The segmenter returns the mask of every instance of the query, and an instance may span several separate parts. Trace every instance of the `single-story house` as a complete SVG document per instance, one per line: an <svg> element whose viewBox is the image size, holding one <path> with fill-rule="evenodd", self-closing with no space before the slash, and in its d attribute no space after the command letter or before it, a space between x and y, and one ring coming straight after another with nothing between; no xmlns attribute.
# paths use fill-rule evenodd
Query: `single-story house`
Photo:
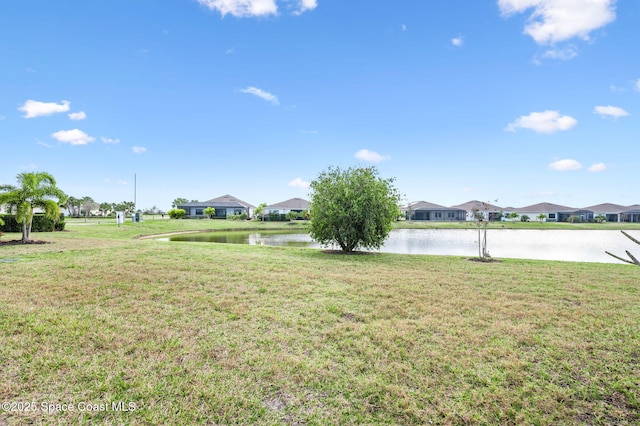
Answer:
<svg viewBox="0 0 640 426"><path fill-rule="evenodd" d="M435 204L424 201L420 201L411 203L402 209L405 213L406 220L425 221L437 221L441 222L446 221L465 221L466 215L466 211L462 209L448 207Z"/></svg>
<svg viewBox="0 0 640 426"><path fill-rule="evenodd" d="M520 216L526 215L532 220L538 220L539 216L543 215L546 217L542 220L549 222L560 222L562 217L566 219L577 209L567 206L559 205L552 203L545 202L514 209Z"/></svg>
<svg viewBox="0 0 640 426"><path fill-rule="evenodd" d="M230 216L246 213L248 217L251 217L255 206L229 195L223 195L223 196L202 202L190 202L178 205L176 208L186 210L186 218L200 218L207 217L203 210L210 206L215 209L214 219L215 218L225 219Z"/></svg>
<svg viewBox="0 0 640 426"><path fill-rule="evenodd" d="M298 213L302 213L309 209L310 202L306 200L301 198L292 198L287 200L277 203L266 206L264 210L264 214L268 217L278 216L281 221L286 215L292 211Z"/></svg>
<svg viewBox="0 0 640 426"><path fill-rule="evenodd" d="M621 216L624 211L629 208L619 205L610 203L604 203L584 208L587 210L593 211L596 217L599 216L603 216L607 222L621 222Z"/></svg>
<svg viewBox="0 0 640 426"><path fill-rule="evenodd" d="M465 210L466 214L466 221L472 221L476 220L476 214L482 214L483 217L491 221L496 220L497 217L502 213L503 209L502 207L485 202L483 202L476 200L472 200L465 203L453 206L451 207L453 208Z"/></svg>
<svg viewBox="0 0 640 426"><path fill-rule="evenodd" d="M632 205L627 207L621 214L621 222L631 222L636 223L640 222L640 204L635 204L637 205Z"/></svg>

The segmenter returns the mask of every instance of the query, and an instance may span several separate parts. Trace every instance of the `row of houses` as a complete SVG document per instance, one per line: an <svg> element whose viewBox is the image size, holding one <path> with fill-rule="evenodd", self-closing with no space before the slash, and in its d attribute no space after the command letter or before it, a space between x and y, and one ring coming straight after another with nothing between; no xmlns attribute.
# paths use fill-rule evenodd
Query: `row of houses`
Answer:
<svg viewBox="0 0 640 426"><path fill-rule="evenodd" d="M478 213L483 214L486 220L507 220L510 213L517 213L518 217L528 216L532 220L551 222L567 222L574 220L585 222L593 221L600 217L609 222L629 222L640 223L640 204L625 206L610 203L606 203L580 208L576 208L545 202L522 207L503 207L474 200L461 204L448 207L424 201L413 202L401 208L406 220L423 221L450 222L473 221ZM202 202L187 202L176 207L185 210L187 218L205 218L204 210L208 207L213 207L215 211L215 217L223 219L232 216L245 214L249 217L253 216L257 207L228 194ZM282 217L292 211L301 213L309 209L309 201L301 198L292 198L287 200L269 205L264 208L263 213L267 217L275 215Z"/></svg>
<svg viewBox="0 0 640 426"><path fill-rule="evenodd" d="M253 216L256 206L241 200L233 196L227 194L204 202L190 202L178 205L177 208L185 210L187 218L201 218L206 217L204 210L209 207L215 208L214 218L225 219L229 217L245 214L249 217ZM284 201L266 206L263 211L263 215L270 216L277 215L282 216L287 214L292 211L299 213L303 212L309 208L309 201L299 198L292 198Z"/></svg>
<svg viewBox="0 0 640 426"><path fill-rule="evenodd" d="M518 217L528 216L532 220L551 222L568 222L572 220L587 222L602 218L608 222L640 222L640 204L625 206L609 203L605 203L582 208L576 208L545 202L517 208L513 207L504 207L473 200L465 203L449 207L423 201L414 202L402 208L407 220L426 221L467 221L474 220L477 214L482 214L487 220L507 220L510 213L517 213Z"/></svg>

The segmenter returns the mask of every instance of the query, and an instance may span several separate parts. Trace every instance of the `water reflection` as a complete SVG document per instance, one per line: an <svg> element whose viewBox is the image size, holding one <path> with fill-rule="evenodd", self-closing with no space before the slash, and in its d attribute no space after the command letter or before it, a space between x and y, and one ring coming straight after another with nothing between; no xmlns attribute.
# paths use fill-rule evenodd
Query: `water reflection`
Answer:
<svg viewBox="0 0 640 426"><path fill-rule="evenodd" d="M612 263L623 263L607 255L604 251L623 254L626 249L631 249L629 242L619 231L606 230L489 230L488 239L488 249L492 257ZM381 251L390 253L467 256L478 256L477 231L473 229L460 230L452 229L401 229L392 231ZM206 242L316 248L322 247L307 234L296 231L257 231L252 232L221 232L178 235L169 237L170 241ZM639 232L632 232L631 236L640 237Z"/></svg>

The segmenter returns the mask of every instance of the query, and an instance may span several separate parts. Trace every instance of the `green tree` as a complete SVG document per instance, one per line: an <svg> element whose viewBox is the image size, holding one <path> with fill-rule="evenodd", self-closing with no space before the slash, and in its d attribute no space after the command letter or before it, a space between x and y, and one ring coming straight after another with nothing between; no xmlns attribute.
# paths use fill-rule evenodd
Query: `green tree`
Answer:
<svg viewBox="0 0 640 426"><path fill-rule="evenodd" d="M187 203L189 201L185 198L179 198L181 197L174 199L171 206L175 209L176 208L180 205Z"/></svg>
<svg viewBox="0 0 640 426"><path fill-rule="evenodd" d="M68 196L66 199L65 204L70 216L75 217L79 217L80 213L80 209L82 201L79 199L72 196Z"/></svg>
<svg viewBox="0 0 640 426"><path fill-rule="evenodd" d="M546 219L546 215L543 213L542 213L537 216L537 217L541 222Z"/></svg>
<svg viewBox="0 0 640 426"><path fill-rule="evenodd" d="M523 222L528 222L530 221L530 217L527 215L522 215L520 219L522 223Z"/></svg>
<svg viewBox="0 0 640 426"><path fill-rule="evenodd" d="M506 215L506 216L508 219L515 220L520 216L517 212L511 212Z"/></svg>
<svg viewBox="0 0 640 426"><path fill-rule="evenodd" d="M34 208L39 208L43 210L46 217L54 220L60 216L59 200L65 197L64 192L57 188L55 179L51 174L44 172L34 172L30 173L21 173L17 175L18 186L6 185L0 185L0 205L7 204L12 204L17 206L16 211L16 218L17 222L22 224L22 242L25 243L31 241L31 230L34 212Z"/></svg>
<svg viewBox="0 0 640 426"><path fill-rule="evenodd" d="M297 212L292 210L287 213L285 217L286 217L287 220L292 221L296 220L302 216L302 213Z"/></svg>
<svg viewBox="0 0 640 426"><path fill-rule="evenodd" d="M398 205L401 197L394 185L395 178L382 179L375 167L342 169L338 167L330 167L310 183L311 193L311 204L310 213L311 219L310 236L323 245L337 244L345 252L351 252L359 248L379 249L391 231L393 221L401 214Z"/></svg>
<svg viewBox="0 0 640 426"><path fill-rule="evenodd" d="M263 221L264 219L264 210L267 205L266 203L261 203L254 211L254 217L259 218Z"/></svg>
<svg viewBox="0 0 640 426"><path fill-rule="evenodd" d="M98 209L102 216L106 216L112 209L112 205L113 204L104 202L99 204Z"/></svg>
<svg viewBox="0 0 640 426"><path fill-rule="evenodd" d="M208 215L211 220L215 214L215 208L211 207L208 207L203 210L204 214Z"/></svg>

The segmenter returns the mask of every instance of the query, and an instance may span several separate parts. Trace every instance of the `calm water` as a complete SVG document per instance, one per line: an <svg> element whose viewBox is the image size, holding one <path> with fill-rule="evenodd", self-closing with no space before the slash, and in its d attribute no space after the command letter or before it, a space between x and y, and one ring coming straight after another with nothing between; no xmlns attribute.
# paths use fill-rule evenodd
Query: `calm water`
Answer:
<svg viewBox="0 0 640 426"><path fill-rule="evenodd" d="M611 263L623 263L605 254L605 250L626 258L625 249L639 255L636 245L618 231L605 230L488 230L488 249L492 257ZM477 239L477 230L427 229L402 229L392 231L388 239L380 251L392 253L411 254L478 256ZM207 242L281 246L293 246L315 248L322 247L306 234L282 231L261 231L259 232L223 232L188 234L172 236L163 240L178 241ZM640 232L632 230L631 235L640 238Z"/></svg>

